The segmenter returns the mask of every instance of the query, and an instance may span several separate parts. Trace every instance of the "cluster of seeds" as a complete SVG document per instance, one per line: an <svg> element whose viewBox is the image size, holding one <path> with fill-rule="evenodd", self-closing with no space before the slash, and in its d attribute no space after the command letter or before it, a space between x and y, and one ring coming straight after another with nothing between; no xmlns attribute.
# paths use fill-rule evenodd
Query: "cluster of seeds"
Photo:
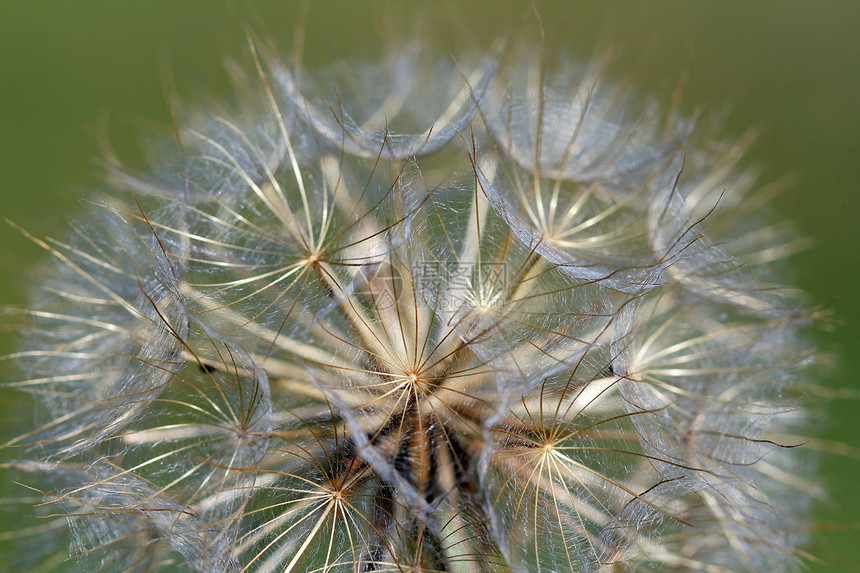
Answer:
<svg viewBox="0 0 860 573"><path fill-rule="evenodd" d="M256 72L240 79L242 97L231 111L194 118L178 127L176 151L163 153L148 173L112 170L116 192L75 224L67 241L38 240L55 260L28 313L30 332L18 357L27 377L13 384L36 394L48 415L43 426L16 441L35 455L14 467L45 475L48 512L70 522L75 566L104 571L462 572L671 571L734 572L790 569L796 561L811 490L797 446L805 417L798 400L814 356L797 332L810 318L772 270L796 245L782 227L764 224L759 210L771 192L735 166L743 147L693 130L694 122L602 79L601 65L554 60L509 46L490 57L450 59L407 46L379 62L347 62L314 73L253 54Z"/></svg>

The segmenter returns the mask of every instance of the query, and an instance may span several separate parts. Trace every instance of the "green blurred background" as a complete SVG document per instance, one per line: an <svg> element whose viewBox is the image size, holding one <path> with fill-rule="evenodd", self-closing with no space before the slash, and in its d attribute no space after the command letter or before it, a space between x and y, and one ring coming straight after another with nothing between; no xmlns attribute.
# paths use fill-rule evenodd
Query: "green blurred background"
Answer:
<svg viewBox="0 0 860 573"><path fill-rule="evenodd" d="M739 137L752 127L761 133L746 162L761 170L764 183L792 173L798 182L775 202L777 211L815 241L812 248L794 257L798 281L816 303L827 303L838 321L832 333L821 334L819 342L837 358L837 368L826 377L829 388L860 388L854 374L860 370L860 295L860 234L856 226L860 205L860 2L765 0L745 2L664 1L658 2L536 1L551 46L585 58L610 46L622 49L614 73L631 78L645 90L667 94L685 74L684 108L730 109L724 134ZM142 165L139 137L155 124L170 125L169 97L192 102L198 94L227 95L230 83L223 65L226 56L248 63L245 25L289 48L303 12L302 5L290 1L152 0L145 2L0 0L0 217L10 219L36 235L62 235L66 217L82 210L80 199L100 187L99 144L105 138L128 164ZM501 32L513 30L530 9L529 1L473 0L461 4L436 0L407 3L341 0L309 2L305 24L304 61L311 66L346 56L378 54L388 37L404 38L420 13L443 44L462 38L486 45ZM828 455L821 470L832 500L819 506L812 553L825 561L811 564L812 571L860 571L860 460ZM27 299L29 270L44 254L10 225L0 224L0 305L22 306ZM815 418L821 437L860 447L860 401L839 399ZM31 408L19 395L0 394L0 435L10 435L28 424ZM14 348L14 331L0 330L0 356ZM9 366L0 361L0 376L8 379Z"/></svg>

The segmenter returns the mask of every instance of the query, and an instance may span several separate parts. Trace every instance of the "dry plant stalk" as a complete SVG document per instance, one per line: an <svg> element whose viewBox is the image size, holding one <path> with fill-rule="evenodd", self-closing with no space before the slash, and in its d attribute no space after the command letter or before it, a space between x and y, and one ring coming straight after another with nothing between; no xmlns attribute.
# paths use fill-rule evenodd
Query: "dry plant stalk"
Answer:
<svg viewBox="0 0 860 573"><path fill-rule="evenodd" d="M474 572L781 571L797 567L810 495L817 490L798 450L806 414L799 398L815 356L798 331L812 319L792 290L780 287L773 263L792 253L798 242L782 225L769 225L759 211L772 191L735 166L746 143L727 144L691 120L604 80L602 65L547 58L514 42L484 57L443 58L420 46L408 46L379 62L346 62L314 74L252 51L256 70L239 80L243 96L231 111L197 117L179 126L178 145L141 174L114 165L115 194L79 220L67 241L36 239L55 260L28 313L30 329L18 358L28 376L11 384L38 396L48 415L45 424L12 442L29 446L29 460L8 465L29 474L49 530L71 524L74 566L90 571ZM60 568L66 551L47 544L32 559Z"/></svg>

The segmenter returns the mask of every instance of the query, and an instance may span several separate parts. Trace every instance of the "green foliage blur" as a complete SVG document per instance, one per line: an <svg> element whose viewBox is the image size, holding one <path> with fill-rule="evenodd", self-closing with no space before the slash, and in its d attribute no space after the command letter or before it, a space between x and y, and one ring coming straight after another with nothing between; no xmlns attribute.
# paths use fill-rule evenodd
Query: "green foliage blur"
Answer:
<svg viewBox="0 0 860 573"><path fill-rule="evenodd" d="M79 200L102 188L100 163L107 146L133 168L144 165L145 133L170 133L172 112L230 95L230 80L223 64L228 57L248 64L247 31L273 40L287 53L303 29L303 62L312 67L341 57L372 56L404 39L418 26L430 31L443 47L488 45L501 33L513 31L525 20L534 28L530 2L518 0L422 1L409 3L344 0L314 2L201 0L129 2L79 0L75 2L0 0L0 218L10 220L37 236L63 236L67 218L83 208ZM860 304L857 297L860 280L860 64L860 2L759 0L754 2L538 0L534 3L544 23L548 47L586 58L612 48L619 58L612 70L643 90L669 95L679 87L684 110L727 111L724 135L737 139L752 129L760 133L746 159L766 183L791 175L795 183L774 202L780 217L792 219L801 233L815 240L813 246L792 259L796 282L834 316L832 331L819 334L820 345L834 356L836 366L824 379L828 388L860 390ZM810 571L860 571L860 460L827 453L820 472L832 498L819 504L810 552L821 560L810 564ZM0 223L0 306L24 306L43 251L12 226ZM813 415L819 438L860 448L860 400L837 399ZM31 406L22 395L0 391L0 437L4 441L31 423ZM0 356L14 350L14 321L1 321ZM7 381L17 376L7 361L0 361L0 378ZM10 492L9 477L0 472L0 495ZM22 525L0 522L0 532ZM16 456L9 450L0 452L0 460Z"/></svg>

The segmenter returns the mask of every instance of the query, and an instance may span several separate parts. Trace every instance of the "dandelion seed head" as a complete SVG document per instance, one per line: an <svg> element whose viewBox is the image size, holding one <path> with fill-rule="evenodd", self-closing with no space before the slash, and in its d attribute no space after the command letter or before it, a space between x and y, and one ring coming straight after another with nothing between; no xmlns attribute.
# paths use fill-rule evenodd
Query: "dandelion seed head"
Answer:
<svg viewBox="0 0 860 573"><path fill-rule="evenodd" d="M756 179L737 167L744 145L697 134L695 120L666 113L656 101L606 79L605 64L555 60L511 42L485 56L445 58L415 43L374 62L345 61L315 72L250 47L254 73L244 77L238 110L196 116L178 128L181 151L136 174L117 166L110 178L130 191L76 224L68 241L39 241L54 261L34 301L20 362L27 377L13 384L39 395L49 418L24 438L40 462L21 462L19 469L55 478L42 494L73 530L73 553L116 570L287 571L748 571L795 567L808 507L802 498L818 487L794 446L806 420L801 394L816 356L801 333L812 319L778 279L773 263L793 252L786 232L747 213Z"/></svg>

